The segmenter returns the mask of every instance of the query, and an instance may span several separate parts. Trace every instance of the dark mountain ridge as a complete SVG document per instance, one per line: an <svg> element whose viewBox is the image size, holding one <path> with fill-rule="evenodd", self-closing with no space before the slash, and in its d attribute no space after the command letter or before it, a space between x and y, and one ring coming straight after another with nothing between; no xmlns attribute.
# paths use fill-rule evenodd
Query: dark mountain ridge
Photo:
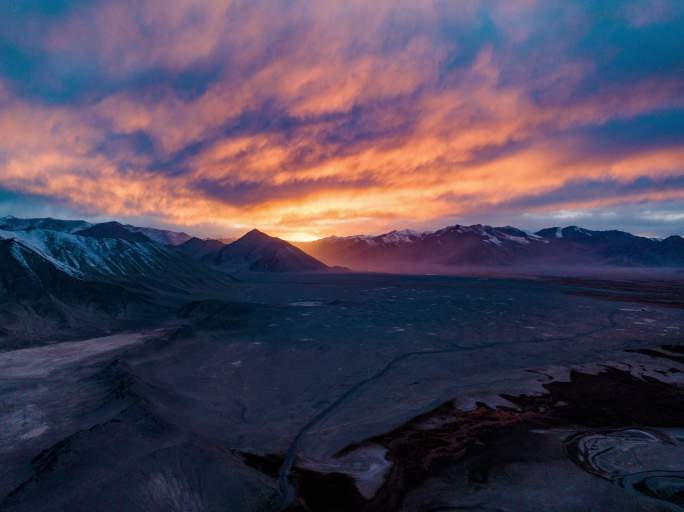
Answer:
<svg viewBox="0 0 684 512"><path fill-rule="evenodd" d="M217 252L227 245L223 241L212 239L201 239L193 236L192 238L177 246L178 250L196 259L201 259L210 254Z"/></svg>
<svg viewBox="0 0 684 512"><path fill-rule="evenodd" d="M95 280L76 275L19 241L12 239L0 240L0 320L6 337L11 335L16 339L27 339L38 341L46 337L68 335L97 333L110 328L123 326L136 318L141 318L158 310L156 306L142 295L115 283Z"/></svg>
<svg viewBox="0 0 684 512"><path fill-rule="evenodd" d="M35 229L41 229L73 234L77 232L86 236L92 236L104 238L117 238L132 241L153 241L164 245L177 246L193 238L186 233L147 227L134 226L113 221L94 224L83 220L65 220L48 217L44 218L32 218L24 219L10 216L0 218L0 230L13 231ZM137 235L143 235L144 239Z"/></svg>
<svg viewBox="0 0 684 512"><path fill-rule="evenodd" d="M201 261L229 271L276 272L311 272L328 270L328 266L286 241L267 235L259 230L253 229L239 239L213 253L208 254L201 258Z"/></svg>
<svg viewBox="0 0 684 512"><path fill-rule="evenodd" d="M11 216L0 217L0 229L9 231L30 229L34 228L39 229L46 229L68 233L72 233L76 231L85 229L93 225L89 222L81 220L69 220L55 219L50 217L44 218L34 218L24 219Z"/></svg>
<svg viewBox="0 0 684 512"><path fill-rule="evenodd" d="M0 348L38 343L46 339L71 338L86 335L97 335L162 319L193 297L207 297L222 293L236 281L231 275L201 263L170 246L153 242L140 233L128 233L118 223L90 226L85 234L78 230L74 233L31 227L9 231L0 229Z"/></svg>
<svg viewBox="0 0 684 512"><path fill-rule="evenodd" d="M399 267L409 272L421 265L433 265L448 268L479 267L510 268L519 265L529 267L552 265L561 266L684 267L684 238L675 235L662 240L640 236L617 230L594 231L575 226L547 228L531 233L510 226L494 227L480 224L469 226L455 225L429 232L403 230L372 236L330 237L310 242L292 244L254 229L230 244L214 239L200 239L183 233L126 225L116 222L93 224L78 220L40 219L21 219L6 217L0 220L0 229L28 233L35 229L37 233L59 232L68 237L74 235L107 244L108 262L124 255L136 261L133 274L145 274L149 266L163 267L152 262L158 258L173 260L171 275L178 270L186 276L198 268L188 260L198 261L202 268L209 266L225 272L249 271L256 272L311 272L329 270L328 265L350 267L357 270L394 271ZM58 250L46 250L50 256L68 263L79 258L71 243ZM125 265L89 265L96 268L118 268L117 272L124 274L132 270Z"/></svg>
<svg viewBox="0 0 684 512"><path fill-rule="evenodd" d="M600 265L630 267L684 267L684 238L676 236L661 240L638 236L618 230L594 231L575 226L546 228L534 233L529 233L510 226L496 227L481 225L466 226L454 225L432 232L394 231L378 236L329 237L312 242L298 243L299 247L328 264L349 266L354 269L391 270L397 266L422 265L500 267L546 265Z"/></svg>
<svg viewBox="0 0 684 512"><path fill-rule="evenodd" d="M94 225L85 229L74 232L75 235L86 236L97 238L110 238L130 241L131 242L151 242L152 240L140 232L129 230L121 224L114 221Z"/></svg>

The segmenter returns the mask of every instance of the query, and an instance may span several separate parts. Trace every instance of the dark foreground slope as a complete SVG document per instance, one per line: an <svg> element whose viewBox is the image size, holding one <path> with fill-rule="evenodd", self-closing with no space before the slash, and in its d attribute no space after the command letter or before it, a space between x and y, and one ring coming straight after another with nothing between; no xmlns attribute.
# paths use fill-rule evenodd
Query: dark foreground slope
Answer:
<svg viewBox="0 0 684 512"><path fill-rule="evenodd" d="M29 228L0 233L0 503L0 512L126 511L339 512L432 512L449 510L599 512L676 512L684 507L684 282L662 277L645 282L626 271L622 279L508 279L286 272L243 272L237 282L168 245L109 236L84 236L46 229ZM562 231L523 237L511 228L495 232L477 228L442 235L470 240L463 254L478 254L480 243L515 251L554 238L580 248L589 234ZM312 261L257 232L226 256L241 268L283 269L282 262L310 265ZM418 234L396 233L385 243L410 243Z"/></svg>
<svg viewBox="0 0 684 512"><path fill-rule="evenodd" d="M515 280L316 273L265 274L253 281L236 283L213 300L194 300L172 312L164 328L0 353L0 421L0 510L10 512L200 510L263 512L290 510L317 512L488 510L587 512L681 511L684 385L683 314L681 302L663 301L656 283L588 281ZM669 293L674 296L681 283L669 282Z"/></svg>
<svg viewBox="0 0 684 512"><path fill-rule="evenodd" d="M97 333L126 323L121 320L138 321L157 311L149 299L114 283L92 280L76 274L57 262L47 258L15 240L0 240L0 341L0 346L5 349L22 340L34 342L48 337L59 338Z"/></svg>
<svg viewBox="0 0 684 512"><path fill-rule="evenodd" d="M1 231L2 263L0 267L0 281L2 285L2 305L0 315L3 319L1 346L35 344L51 338L58 339L106 333L112 330L163 320L165 315L187 301L211 295L235 283L234 278L200 263L171 247L151 242L117 238L113 232L99 232L98 236L86 236L42 229Z"/></svg>

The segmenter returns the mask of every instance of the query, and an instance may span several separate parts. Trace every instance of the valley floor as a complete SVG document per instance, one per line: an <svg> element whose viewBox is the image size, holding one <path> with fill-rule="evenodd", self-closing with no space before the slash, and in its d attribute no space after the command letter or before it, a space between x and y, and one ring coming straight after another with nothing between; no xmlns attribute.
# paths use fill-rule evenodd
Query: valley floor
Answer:
<svg viewBox="0 0 684 512"><path fill-rule="evenodd" d="M263 511L274 510L345 511L554 510L563 511L682 510L684 501L684 284L673 280L511 279L346 274L250 275L210 300L197 300L148 330L0 353L0 511L150 511Z"/></svg>

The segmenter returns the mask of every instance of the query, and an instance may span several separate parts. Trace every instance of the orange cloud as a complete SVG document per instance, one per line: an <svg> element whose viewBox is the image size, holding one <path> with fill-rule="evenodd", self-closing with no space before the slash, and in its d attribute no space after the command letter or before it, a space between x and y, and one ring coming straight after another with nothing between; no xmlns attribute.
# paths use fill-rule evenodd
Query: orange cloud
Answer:
<svg viewBox="0 0 684 512"><path fill-rule="evenodd" d="M46 34L50 49L94 60L115 82L146 69L159 73L160 82L138 87L122 86L88 101L65 105L34 102L0 86L0 172L2 188L55 198L94 212L115 216L147 215L183 226L206 223L239 227L260 226L280 235L300 238L386 229L401 224L422 224L448 216L468 215L525 197L543 194L580 180L611 179L621 183L647 176L656 179L682 175L683 148L675 143L631 148L620 154L604 154L582 147L582 128L684 107L681 78L645 76L629 82L599 81L595 91L583 91L583 81L598 70L588 55L570 55L543 74L527 64L511 72L511 48L529 39L536 29L532 18L540 2L502 3L493 20L508 40L508 48L484 43L467 65L453 66L451 61L464 53L458 42L437 38L446 11L456 23L469 24L489 2L465 1L462 10L440 10L434 2L397 2L299 3L228 1L170 2L108 3L88 11L86 24L78 12ZM190 95L181 94L166 82L170 73L193 72L195 66L216 67L216 76ZM679 190L627 194L605 200L577 200L572 206L593 207L600 204L682 197ZM80 41L94 41L92 47L82 47Z"/></svg>

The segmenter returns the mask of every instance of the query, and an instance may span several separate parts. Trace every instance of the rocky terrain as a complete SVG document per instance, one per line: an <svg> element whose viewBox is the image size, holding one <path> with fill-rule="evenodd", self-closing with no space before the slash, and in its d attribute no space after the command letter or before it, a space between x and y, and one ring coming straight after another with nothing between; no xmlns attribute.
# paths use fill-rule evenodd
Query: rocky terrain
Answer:
<svg viewBox="0 0 684 512"><path fill-rule="evenodd" d="M255 231L218 249L237 274L190 253L206 245L189 239L176 245L163 244L124 225L91 225L51 220L15 221L0 233L0 367L0 511L87 511L394 511L417 512L467 510L659 511L684 509L684 279L655 269L578 277L564 276L469 277L335 272L284 242ZM300 263L312 272L287 271Z"/></svg>
<svg viewBox="0 0 684 512"><path fill-rule="evenodd" d="M286 241L267 235L255 229L250 231L242 237L235 241L222 247L216 251L201 255L201 261L216 267L229 271L276 272L308 272L325 271L329 269L327 265ZM200 248L200 254L205 251Z"/></svg>
<svg viewBox="0 0 684 512"><path fill-rule="evenodd" d="M414 272L418 270L436 273L448 273L465 267L478 268L517 268L527 271L538 271L547 266L552 273L569 268L607 266L630 267L668 267L681 268L684 264L684 237L672 236L662 240L642 237L619 231L592 231L575 226L550 228L531 233L512 227L495 227L480 225L468 226L454 225L432 232L396 231L376 236L327 237L313 242L299 243L298 246L331 265L341 265L360 270Z"/></svg>

